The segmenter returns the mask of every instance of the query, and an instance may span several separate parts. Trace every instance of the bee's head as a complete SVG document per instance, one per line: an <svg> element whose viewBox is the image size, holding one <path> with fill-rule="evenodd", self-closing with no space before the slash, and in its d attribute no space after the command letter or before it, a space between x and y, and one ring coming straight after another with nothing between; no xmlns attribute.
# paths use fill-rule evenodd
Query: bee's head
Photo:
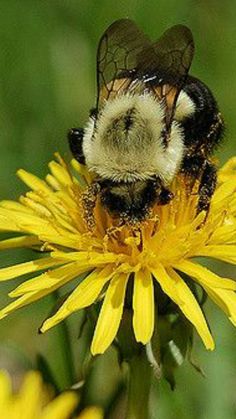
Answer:
<svg viewBox="0 0 236 419"><path fill-rule="evenodd" d="M101 190L100 197L102 205L114 216L117 216L132 221L140 221L146 218L149 213L152 206L157 202L161 192L161 188L160 183L153 179L149 179L148 181L139 181L131 183L105 181L105 182L101 184Z"/></svg>

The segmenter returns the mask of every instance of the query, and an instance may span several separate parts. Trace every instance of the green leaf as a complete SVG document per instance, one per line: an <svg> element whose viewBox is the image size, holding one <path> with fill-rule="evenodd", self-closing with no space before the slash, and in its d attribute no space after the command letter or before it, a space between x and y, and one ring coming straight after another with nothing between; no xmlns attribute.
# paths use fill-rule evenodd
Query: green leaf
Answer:
<svg viewBox="0 0 236 419"><path fill-rule="evenodd" d="M52 385L55 390L56 394L59 394L59 389L57 385L56 381L49 364L46 358L41 354L37 354L36 357L36 368L41 372L43 379L44 382L48 384Z"/></svg>

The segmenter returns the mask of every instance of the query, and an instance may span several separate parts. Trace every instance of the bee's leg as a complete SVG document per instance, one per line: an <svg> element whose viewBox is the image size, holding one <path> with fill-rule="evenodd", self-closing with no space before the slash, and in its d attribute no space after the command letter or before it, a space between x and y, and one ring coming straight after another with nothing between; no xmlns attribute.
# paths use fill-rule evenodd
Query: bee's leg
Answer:
<svg viewBox="0 0 236 419"><path fill-rule="evenodd" d="M182 172L185 176L186 185L188 193L191 194L196 181L196 180L200 180L204 169L203 170L206 160L206 159L201 153L197 154L190 154L185 156L182 163L181 170L181 174Z"/></svg>
<svg viewBox="0 0 236 419"><path fill-rule="evenodd" d="M82 196L82 200L83 214L89 230L93 230L95 226L94 213L94 211L98 195L101 189L99 182L95 181L83 192Z"/></svg>
<svg viewBox="0 0 236 419"><path fill-rule="evenodd" d="M159 205L166 205L173 199L174 195L170 190L163 185L161 179L158 177L157 177L154 182L154 186L156 193L156 197L155 202Z"/></svg>
<svg viewBox="0 0 236 419"><path fill-rule="evenodd" d="M212 163L207 160L206 160L204 165L198 191L199 198L197 208L197 213L199 213L204 210L208 214L210 204L212 196L215 190L217 181L217 172L216 168Z"/></svg>
<svg viewBox="0 0 236 419"><path fill-rule="evenodd" d="M168 189L162 186L160 193L158 197L157 203L160 205L166 205L174 198L174 194Z"/></svg>
<svg viewBox="0 0 236 419"><path fill-rule="evenodd" d="M80 128L71 128L68 133L67 136L69 142L69 146L72 153L75 158L79 163L84 164L85 164L85 159L82 148L84 132L84 129Z"/></svg>

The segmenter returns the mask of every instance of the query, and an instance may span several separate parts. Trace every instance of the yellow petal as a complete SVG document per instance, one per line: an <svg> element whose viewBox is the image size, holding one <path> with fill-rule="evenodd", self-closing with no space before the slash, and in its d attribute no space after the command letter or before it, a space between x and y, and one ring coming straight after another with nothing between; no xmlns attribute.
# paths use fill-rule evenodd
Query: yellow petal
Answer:
<svg viewBox="0 0 236 419"><path fill-rule="evenodd" d="M47 175L46 176L46 180L49 185L56 191L60 190L60 186L59 182L55 179L55 177L50 174L49 174Z"/></svg>
<svg viewBox="0 0 236 419"><path fill-rule="evenodd" d="M201 256L206 256L214 258L219 259L232 264L236 264L236 245L232 245L231 244L227 245L208 245L201 249L198 255Z"/></svg>
<svg viewBox="0 0 236 419"><path fill-rule="evenodd" d="M106 252L101 253L93 251L79 252L67 252L69 253L64 252L56 251L51 254L53 256L51 257L61 258L66 260L81 261L85 259L89 262L90 262L91 266L98 266L104 264L117 262L121 260L122 260L122 255L118 255L114 253Z"/></svg>
<svg viewBox="0 0 236 419"><path fill-rule="evenodd" d="M84 409L78 417L77 419L101 419L103 418L103 414L102 409L98 407L92 406L93 407L89 407L85 409Z"/></svg>
<svg viewBox="0 0 236 419"><path fill-rule="evenodd" d="M40 419L67 419L72 416L71 415L78 403L78 397L75 392L64 392L64 393L60 395L48 404L44 409L40 416Z"/></svg>
<svg viewBox="0 0 236 419"><path fill-rule="evenodd" d="M209 296L226 314L231 322L236 326L236 295L234 291L228 290L212 288L208 287L204 287L206 291Z"/></svg>
<svg viewBox="0 0 236 419"><path fill-rule="evenodd" d="M79 275L79 268L77 263L72 263L54 270L44 274L38 277L28 281L30 283L27 291L26 283L21 284L24 289L25 294L24 295L0 310L0 319L5 317L12 312L30 303L38 300L54 291L71 280L75 278ZM15 293L11 292L11 296ZM32 283L35 282L35 284Z"/></svg>
<svg viewBox="0 0 236 419"><path fill-rule="evenodd" d="M11 212L12 214L16 213L20 213L33 214L33 212L30 208L26 207L19 202L8 200L2 200L4 201L0 201L0 213L4 213L4 209L7 210L9 210L9 214Z"/></svg>
<svg viewBox="0 0 236 419"><path fill-rule="evenodd" d="M21 169L17 171L17 174L22 181L30 188L35 191L41 191L47 195L52 192L50 187L46 184L46 182L40 179L36 176L22 169Z"/></svg>
<svg viewBox="0 0 236 419"><path fill-rule="evenodd" d="M21 410L24 411L25 409L24 415L24 419L31 419L37 417L38 409L42 402L43 394L42 379L39 373L35 371L31 371L27 373L24 379L23 384L20 391L19 399ZM26 408L27 405L27 410Z"/></svg>
<svg viewBox="0 0 236 419"><path fill-rule="evenodd" d="M234 244L236 241L236 218L232 216L229 216L225 222L226 223L216 228L214 232L211 236L207 246L206 249L204 246L204 250L205 250L209 249L209 244L211 249L212 245L216 246L221 245L226 243L228 245Z"/></svg>
<svg viewBox="0 0 236 419"><path fill-rule="evenodd" d="M69 249L73 249L79 250L83 248L83 241L80 236L79 234L75 235L73 235L68 232L67 235L64 230L62 235L61 231L60 234L51 234L47 232L43 233L45 234L40 234L40 240L44 242L53 243L53 245L58 245L66 247Z"/></svg>
<svg viewBox="0 0 236 419"><path fill-rule="evenodd" d="M4 250L12 248L27 247L31 247L36 245L40 245L40 243L41 243L37 237L33 236L23 236L19 237L16 237L0 241L0 250Z"/></svg>
<svg viewBox="0 0 236 419"><path fill-rule="evenodd" d="M45 218L40 217L35 214L29 214L25 212L20 213L20 212L4 210L0 210L0 227L2 231L17 231L15 232L21 231L27 233L32 234L36 236L41 232L50 231L55 234L55 228L52 222Z"/></svg>
<svg viewBox="0 0 236 419"><path fill-rule="evenodd" d="M225 289L236 290L236 282L230 279L220 277L208 269L194 262L194 263L188 260L184 260L178 264L175 264L175 268L183 272L192 277L197 281L203 286L205 285L210 287L221 288Z"/></svg>
<svg viewBox="0 0 236 419"><path fill-rule="evenodd" d="M28 193L27 196L21 196L20 198L20 202L26 207L27 207L31 208L34 213L38 216L44 218L49 218L51 215L50 211L43 205L30 198L33 194L32 193Z"/></svg>
<svg viewBox="0 0 236 419"><path fill-rule="evenodd" d="M9 397L11 395L12 389L10 377L6 371L0 370L0 409L3 404Z"/></svg>
<svg viewBox="0 0 236 419"><path fill-rule="evenodd" d="M146 268L135 273L134 283L133 298L133 308L134 312L133 317L133 325L135 336L137 341L145 344L150 341L153 333L154 325L154 299L153 280L151 274Z"/></svg>
<svg viewBox="0 0 236 419"><path fill-rule="evenodd" d="M105 297L99 316L95 330L93 339L91 347L91 351L93 355L100 354L104 353L114 339L117 333L121 319L123 311L123 307L125 295L126 288L129 276L129 274L117 274L112 279L108 288L106 292Z"/></svg>
<svg viewBox="0 0 236 419"><path fill-rule="evenodd" d="M13 291L9 295L12 297L16 297L26 293L37 292L48 290L52 290L56 289L65 284L70 280L74 278L87 271L87 265L85 268L77 262L73 262L45 272L37 277L31 279L26 281L21 284Z"/></svg>
<svg viewBox="0 0 236 419"><path fill-rule="evenodd" d="M7 305L7 306L0 310L0 319L2 319L9 315L11 313L22 307L23 307L33 302L38 300L39 298L44 296L46 293L43 295L39 296L38 294L34 293L28 293L19 298L15 301Z"/></svg>
<svg viewBox="0 0 236 419"><path fill-rule="evenodd" d="M236 176L236 156L232 157L228 160L227 161L219 170L219 181L221 182L225 182L225 180L221 180L222 175L223 176L227 176L227 179L233 177L231 176Z"/></svg>
<svg viewBox="0 0 236 419"><path fill-rule="evenodd" d="M63 186L67 186L73 184L72 182L72 178L68 170L64 170L66 169L60 164L54 161L52 161L49 163L49 167L50 169L52 174L57 181Z"/></svg>
<svg viewBox="0 0 236 419"><path fill-rule="evenodd" d="M47 319L43 324L41 330L43 333L63 320L69 315L74 312L80 309L88 306L92 304L96 299L100 293L102 289L106 283L111 277L113 273L113 269L112 266L108 266L101 270L95 270L86 277L78 286L67 299L55 315Z"/></svg>
<svg viewBox="0 0 236 419"><path fill-rule="evenodd" d="M186 284L183 280L174 270L170 268L166 271L162 265L158 266L160 267L155 268L152 272L154 276L160 285L162 289L179 307L185 316L194 326L198 332L202 339L207 349L214 350L214 342L200 307L195 298Z"/></svg>
<svg viewBox="0 0 236 419"><path fill-rule="evenodd" d="M90 173L88 171L86 167L86 166L79 164L80 163L76 160L74 158L71 162L72 167L76 170L79 175L81 175L83 181L83 177L85 179L87 183L91 183L92 179L92 177Z"/></svg>
<svg viewBox="0 0 236 419"><path fill-rule="evenodd" d="M37 259L33 261L23 263L0 269L0 281L5 281L19 277L22 275L33 272L46 269L50 267L52 267L62 263L62 260L49 257L45 258L43 258Z"/></svg>
<svg viewBox="0 0 236 419"><path fill-rule="evenodd" d="M3 232L20 232L21 230L19 226L12 217L6 216L8 215L2 212L0 207L0 231Z"/></svg>
<svg viewBox="0 0 236 419"><path fill-rule="evenodd" d="M226 182L225 182L217 188L213 196L212 201L212 210L215 210L218 205L222 205L222 202L228 197L232 197L232 195L235 191L236 187L235 183L235 179L231 179Z"/></svg>

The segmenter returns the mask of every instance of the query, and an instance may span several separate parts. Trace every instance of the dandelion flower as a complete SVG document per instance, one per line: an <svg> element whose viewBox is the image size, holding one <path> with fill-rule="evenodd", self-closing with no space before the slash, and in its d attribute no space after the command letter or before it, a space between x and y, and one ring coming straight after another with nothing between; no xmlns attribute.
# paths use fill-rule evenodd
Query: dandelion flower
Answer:
<svg viewBox="0 0 236 419"><path fill-rule="evenodd" d="M111 218L98 202L95 209L95 227L93 231L89 230L82 214L81 205L81 195L91 180L90 174L74 160L70 169L57 154L57 159L49 164L50 174L43 180L23 170L19 170L18 174L31 190L17 202L11 201L2 201L0 205L0 230L17 233L15 237L0 242L0 248L33 247L45 252L45 256L32 261L0 269L0 281L6 281L26 274L44 271L30 279L24 281L8 295L17 299L0 311L1 319L16 310L49 294L73 280L77 281L75 288L56 313L43 323L40 331L45 332L78 310L91 306L99 299L103 300L96 326L91 347L92 354L104 353L116 336L126 304L125 298L128 284L132 281L133 328L136 341L146 345L150 340L154 331L155 307L159 303L154 296L154 289L159 285L164 293L172 300L183 314L195 327L207 349L214 350L214 341L201 308L192 290L191 284L198 284L226 314L232 323L236 326L236 283L231 279L221 277L198 262L197 257L217 259L232 264L236 264L236 159L231 159L219 172L218 183L207 218L204 212L196 215L197 194L193 192L189 194L183 177L179 176L170 187L176 197L166 206L155 206L151 217L136 228L126 225L119 226L115 220Z"/></svg>
<svg viewBox="0 0 236 419"><path fill-rule="evenodd" d="M50 401L49 390L43 383L40 374L35 371L28 372L24 378L23 384L17 394L13 394L10 378L6 372L2 371L0 373L0 406L1 418L10 419L17 419L21 418L28 419L69 419L78 403L78 397L74 392L70 391L63 393L54 399ZM101 409L95 407L91 407L82 412L77 419L102 419Z"/></svg>

